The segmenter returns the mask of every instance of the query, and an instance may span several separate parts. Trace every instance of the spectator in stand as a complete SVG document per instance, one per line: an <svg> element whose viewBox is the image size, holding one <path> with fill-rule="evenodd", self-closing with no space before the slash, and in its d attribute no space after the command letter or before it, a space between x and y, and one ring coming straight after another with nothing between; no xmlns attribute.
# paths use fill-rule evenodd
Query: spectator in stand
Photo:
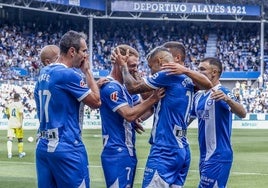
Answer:
<svg viewBox="0 0 268 188"><path fill-rule="evenodd" d="M210 27L214 27L213 31L217 34L217 48L216 55L223 63L224 67L224 71L249 71L260 70L260 52L260 38L257 27L253 24L239 24L239 27L233 29L225 24L196 25L191 23L182 23L179 25L168 23L158 27L154 22L148 22L138 23L134 21L122 24L120 21L110 20L101 20L94 23L93 60L93 67L100 70L111 70L111 64L110 55L113 49L112 46L122 43L127 43L137 49L140 55L141 63L139 67L139 71L142 75L146 76L150 73L145 56L154 47L167 41L184 41L186 50L185 66L189 67L195 71L200 61L206 52L206 45L208 38ZM41 48L48 44L58 44L62 33L55 29L60 27L63 32L73 24L63 21L57 20L56 27L53 28L53 22L49 25L41 24L36 24L34 28L24 22L21 24L12 23L12 25L5 24L4 20L1 20L2 24L0 28L0 80L6 82L17 80L20 81L35 81L43 65L40 60L39 56ZM250 96L244 104L248 106L255 104L255 98ZM28 72L28 76L22 76L15 71L18 67ZM265 64L264 79L264 85L267 81L267 60ZM48 30L46 31L40 27L44 27ZM260 90L257 88L252 88L252 90ZM120 22L120 27L115 23ZM114 32L102 32L108 30ZM251 112L255 111L252 107Z"/></svg>

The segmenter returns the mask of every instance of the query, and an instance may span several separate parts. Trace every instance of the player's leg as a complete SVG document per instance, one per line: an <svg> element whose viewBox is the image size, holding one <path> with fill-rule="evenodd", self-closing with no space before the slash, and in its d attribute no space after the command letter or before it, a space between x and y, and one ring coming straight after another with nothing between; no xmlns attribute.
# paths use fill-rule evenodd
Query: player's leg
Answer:
<svg viewBox="0 0 268 188"><path fill-rule="evenodd" d="M132 157L131 157L127 154L119 156L117 151L117 155L111 154L110 152L110 154L104 151L104 153L102 153L101 160L106 183L106 187L115 188L129 188L133 187L134 180L136 171L137 161L136 156Z"/></svg>
<svg viewBox="0 0 268 188"><path fill-rule="evenodd" d="M157 162L149 156L147 160L146 166L144 172L143 180L142 184L142 188L153 188L158 187L165 188L169 188L169 184L160 176L157 170L157 166L156 168Z"/></svg>
<svg viewBox="0 0 268 188"><path fill-rule="evenodd" d="M215 161L211 162L209 161L205 161L207 162L202 162L200 165L200 179L199 188L211 188L216 187L221 188L225 188L226 186L230 171L232 163L224 163Z"/></svg>
<svg viewBox="0 0 268 188"><path fill-rule="evenodd" d="M180 186L182 185L176 185L178 178L178 176L185 162L186 154L186 150L183 148L168 148L156 146L152 146L146 165L144 173L144 175L142 187L145 188L159 187L168 188L172 185L176 187Z"/></svg>
<svg viewBox="0 0 268 188"><path fill-rule="evenodd" d="M221 163L221 169L218 177L217 178L217 183L219 188L223 188L227 187L227 184L231 168L232 164L233 163L229 162L227 163Z"/></svg>
<svg viewBox="0 0 268 188"><path fill-rule="evenodd" d="M15 131L15 135L18 140L18 146L19 158L21 158L25 156L26 154L24 151L24 147L23 142L24 132L22 128L16 128Z"/></svg>
<svg viewBox="0 0 268 188"><path fill-rule="evenodd" d="M191 159L191 155L190 148L189 146L186 148L185 149L186 153L184 161L184 165L183 163L182 167L179 171L177 179L175 183L170 187L175 188L183 187L184 183L185 184L187 176L189 171ZM183 161L178 162L180 163Z"/></svg>
<svg viewBox="0 0 268 188"><path fill-rule="evenodd" d="M8 128L7 133L7 148L8 158L12 158L12 151L13 139L15 136L14 129L10 128Z"/></svg>
<svg viewBox="0 0 268 188"><path fill-rule="evenodd" d="M48 153L49 158L48 162L53 174L54 179L56 180L57 186L58 187L71 188L75 187L84 188L89 188L90 186L89 171L88 166L89 166L87 153L84 147L79 146L76 150L67 152L52 152Z"/></svg>
<svg viewBox="0 0 268 188"><path fill-rule="evenodd" d="M55 179L53 176L52 171L52 169L50 169L49 162L47 161L51 160L48 158L48 153L45 151L36 150L36 166L37 178L37 182L38 188L55 188L57 187Z"/></svg>

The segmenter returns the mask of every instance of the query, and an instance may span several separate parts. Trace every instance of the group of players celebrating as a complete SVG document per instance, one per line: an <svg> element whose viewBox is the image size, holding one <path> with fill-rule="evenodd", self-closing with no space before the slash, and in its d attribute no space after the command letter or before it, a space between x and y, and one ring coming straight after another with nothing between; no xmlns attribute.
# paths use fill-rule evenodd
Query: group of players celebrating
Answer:
<svg viewBox="0 0 268 188"><path fill-rule="evenodd" d="M139 55L137 50L126 44L116 46L111 56L112 69L108 77L95 81L91 70L85 35L74 31L67 31L60 40L58 57L47 64L41 71L34 92L40 126L38 130L38 138L36 150L36 164L38 183L38 188L57 187L90 187L90 182L87 152L82 140L83 109L85 104L94 109L100 108L103 142L103 148L101 159L106 185L110 188L133 188L137 162L135 146L135 134L144 131L141 122L153 115L153 123L149 141L151 148L144 171L142 188L179 188L184 186L190 165L191 157L190 148L187 138L187 127L194 118L198 118L198 137L200 149L200 181L198 187L226 187L233 160L233 154L231 144L232 113L245 118L246 112L242 105L238 103L228 89L220 84L219 78L222 72L222 64L217 58L209 57L202 60L198 67L198 71L191 70L184 66L185 54L185 49L182 43L173 40L151 50L147 56L148 65L151 71L151 76L142 78L138 75Z"/></svg>

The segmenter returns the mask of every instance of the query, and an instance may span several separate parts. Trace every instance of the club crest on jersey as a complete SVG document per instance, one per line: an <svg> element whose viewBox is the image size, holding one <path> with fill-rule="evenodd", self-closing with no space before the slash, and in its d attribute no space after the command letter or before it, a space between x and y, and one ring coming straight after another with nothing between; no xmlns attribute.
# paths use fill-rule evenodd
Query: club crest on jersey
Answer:
<svg viewBox="0 0 268 188"><path fill-rule="evenodd" d="M82 81L81 79L80 84L81 87L86 87L86 84L83 79Z"/></svg>
<svg viewBox="0 0 268 188"><path fill-rule="evenodd" d="M111 92L110 98L112 101L117 102L118 98L118 92L116 91L112 93Z"/></svg>
<svg viewBox="0 0 268 188"><path fill-rule="evenodd" d="M213 104L213 100L211 99L210 98L207 102L207 105L210 106Z"/></svg>

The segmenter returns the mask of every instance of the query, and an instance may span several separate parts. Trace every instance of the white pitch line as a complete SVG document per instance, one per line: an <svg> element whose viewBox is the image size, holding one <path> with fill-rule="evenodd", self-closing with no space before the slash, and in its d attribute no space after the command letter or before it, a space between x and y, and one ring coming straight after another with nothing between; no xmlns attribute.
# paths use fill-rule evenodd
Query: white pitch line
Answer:
<svg viewBox="0 0 268 188"><path fill-rule="evenodd" d="M233 172L231 171L232 174L237 175L261 175L265 176L268 175L267 173L261 173L255 172L257 173L253 172L252 173L250 172Z"/></svg>
<svg viewBox="0 0 268 188"><path fill-rule="evenodd" d="M35 163L31 162L27 162L19 161L15 162L11 160L13 159L8 159L11 161L0 161L0 164L13 164L18 165L18 166L23 164L26 165L35 165Z"/></svg>

